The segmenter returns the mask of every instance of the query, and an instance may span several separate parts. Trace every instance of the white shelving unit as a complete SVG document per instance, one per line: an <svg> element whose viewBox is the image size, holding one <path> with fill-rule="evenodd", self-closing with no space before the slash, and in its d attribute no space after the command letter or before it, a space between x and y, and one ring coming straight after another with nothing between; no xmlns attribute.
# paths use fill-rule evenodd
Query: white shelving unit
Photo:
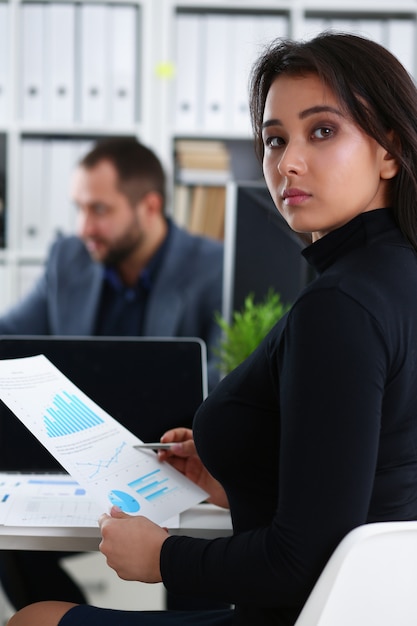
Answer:
<svg viewBox="0 0 417 626"><path fill-rule="evenodd" d="M247 78L253 61L266 43L279 36L288 36L295 39L308 37L326 28L357 32L377 40L396 54L412 74L416 71L416 34L417 0L393 2L389 0L337 0L286 0L216 0L212 1L180 0L155 0L160 6L164 42L160 53L167 59L172 59L176 68L175 80L165 82L165 142L177 136L186 137L237 139L251 138L247 102Z"/></svg>
<svg viewBox="0 0 417 626"><path fill-rule="evenodd" d="M4 54L0 60L0 134L5 145L1 159L5 164L4 234L5 246L0 252L0 311L20 297L39 273L49 245L58 232L71 232L75 229L76 211L69 200L69 181L73 165L97 137L117 135L133 135L150 145L156 145L152 134L153 102L157 97L157 79L153 72L156 43L152 34L157 31L155 7L151 0L72 2L50 2L10 0L0 3L0 34L6 35L0 45Z"/></svg>

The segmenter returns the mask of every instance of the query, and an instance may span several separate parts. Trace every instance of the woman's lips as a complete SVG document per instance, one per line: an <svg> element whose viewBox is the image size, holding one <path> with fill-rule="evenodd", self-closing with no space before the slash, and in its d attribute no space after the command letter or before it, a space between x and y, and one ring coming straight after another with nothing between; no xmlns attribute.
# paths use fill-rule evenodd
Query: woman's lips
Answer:
<svg viewBox="0 0 417 626"><path fill-rule="evenodd" d="M289 206L298 204L307 200L312 196L308 193L300 189L295 188L291 188L283 191L282 195L283 201L284 199L285 204Z"/></svg>

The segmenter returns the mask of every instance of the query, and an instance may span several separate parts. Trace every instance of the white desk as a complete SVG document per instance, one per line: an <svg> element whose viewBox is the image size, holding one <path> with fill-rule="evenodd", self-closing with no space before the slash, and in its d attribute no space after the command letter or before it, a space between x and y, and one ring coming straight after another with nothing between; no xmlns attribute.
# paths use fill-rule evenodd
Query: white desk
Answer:
<svg viewBox="0 0 417 626"><path fill-rule="evenodd" d="M58 527L0 526L0 549L44 550L75 551L85 552L98 550L100 535L98 528L84 527ZM208 538L231 535L232 529L230 516L227 510L208 504L201 504L189 509L180 515L179 528L170 528L171 534L176 534Z"/></svg>

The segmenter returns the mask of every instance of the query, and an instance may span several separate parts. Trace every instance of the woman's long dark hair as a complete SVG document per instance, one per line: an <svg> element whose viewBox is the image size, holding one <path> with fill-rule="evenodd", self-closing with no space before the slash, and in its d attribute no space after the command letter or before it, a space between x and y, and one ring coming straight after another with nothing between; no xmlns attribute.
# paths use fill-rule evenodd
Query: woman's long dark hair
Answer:
<svg viewBox="0 0 417 626"><path fill-rule="evenodd" d="M400 62L388 51L377 43L356 35L330 32L325 32L308 41L276 40L266 49L253 68L250 83L250 109L256 149L259 159L263 158L262 124L266 98L272 82L281 74L300 75L315 73L331 90L354 122L388 151L399 163L399 171L392 181L390 202L398 225L417 251L417 90L412 79Z"/></svg>

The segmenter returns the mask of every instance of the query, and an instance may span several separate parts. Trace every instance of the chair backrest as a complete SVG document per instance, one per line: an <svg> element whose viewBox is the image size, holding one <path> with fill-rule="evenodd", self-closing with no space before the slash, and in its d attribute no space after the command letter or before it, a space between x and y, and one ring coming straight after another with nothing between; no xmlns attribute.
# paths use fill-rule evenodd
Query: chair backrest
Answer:
<svg viewBox="0 0 417 626"><path fill-rule="evenodd" d="M294 626L417 626L417 520L408 522L386 522L363 525L351 531L341 542L329 560L312 591Z"/></svg>

